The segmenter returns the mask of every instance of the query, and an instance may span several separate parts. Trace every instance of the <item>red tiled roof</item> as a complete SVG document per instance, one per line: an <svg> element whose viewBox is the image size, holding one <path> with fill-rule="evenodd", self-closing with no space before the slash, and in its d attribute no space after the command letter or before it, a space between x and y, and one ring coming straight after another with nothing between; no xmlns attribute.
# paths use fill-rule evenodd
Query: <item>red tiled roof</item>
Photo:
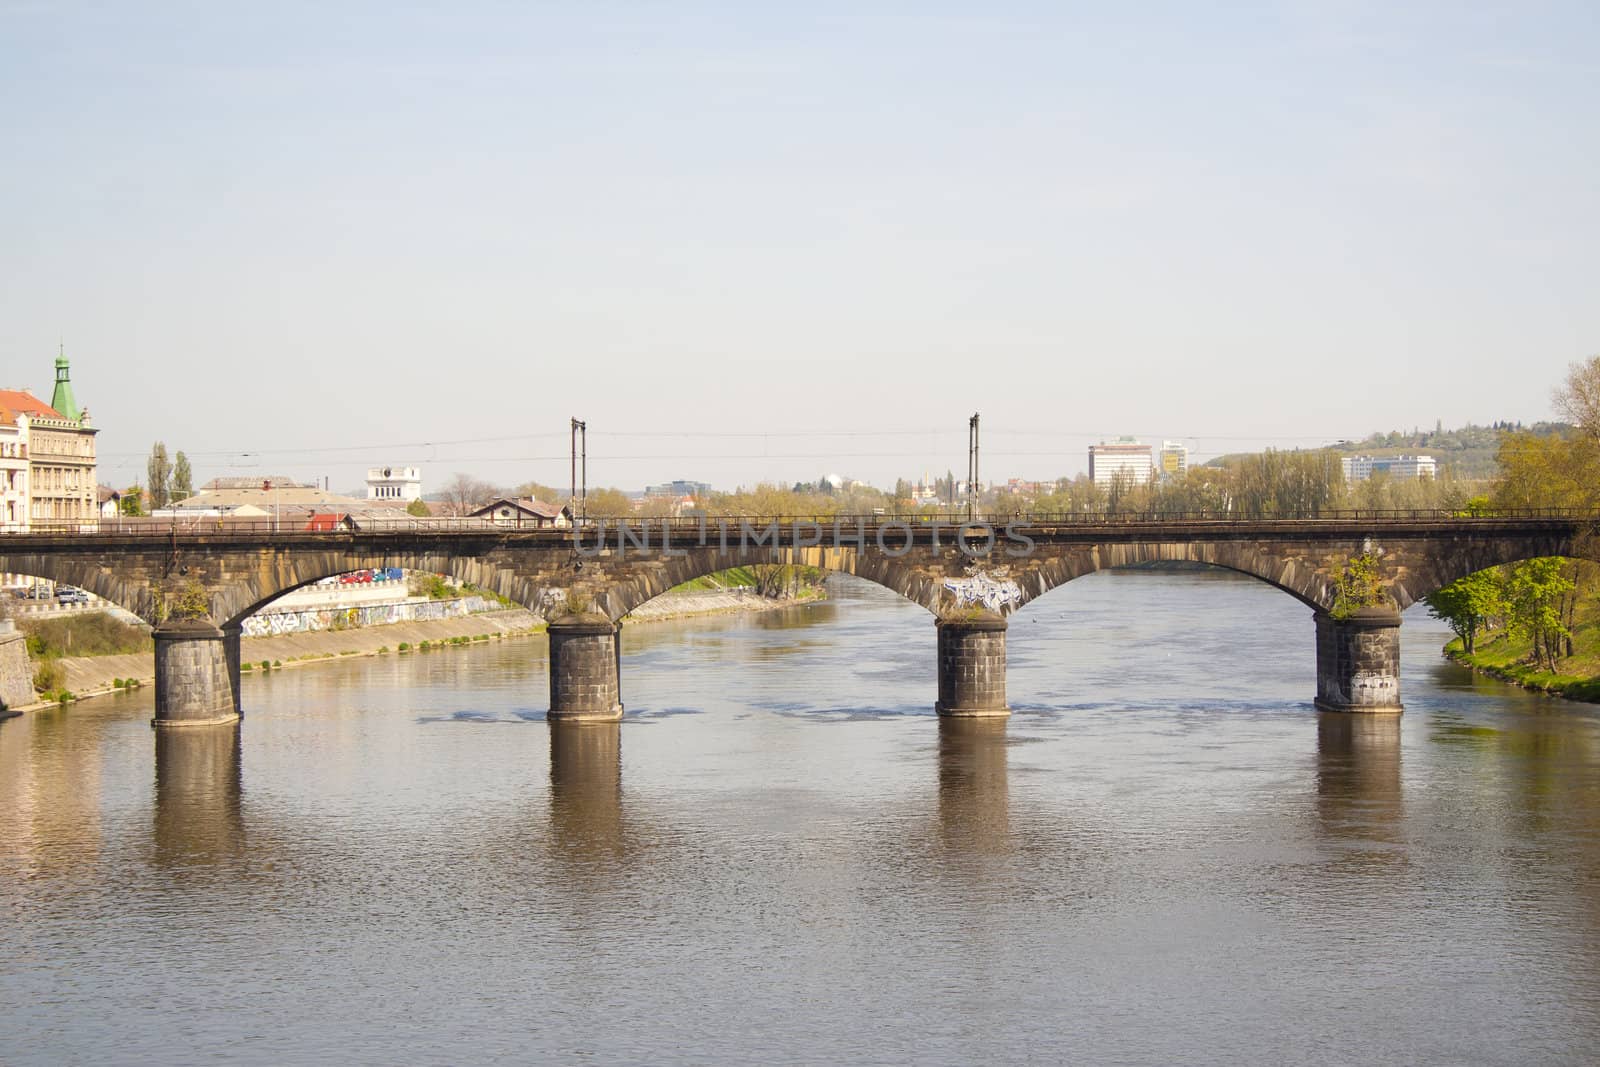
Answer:
<svg viewBox="0 0 1600 1067"><path fill-rule="evenodd" d="M0 390L0 407L16 413L53 418L64 418L61 414L26 391Z"/></svg>
<svg viewBox="0 0 1600 1067"><path fill-rule="evenodd" d="M515 502L525 510L529 512L544 518L554 519L560 517L562 508L557 505L528 498L521 498Z"/></svg>

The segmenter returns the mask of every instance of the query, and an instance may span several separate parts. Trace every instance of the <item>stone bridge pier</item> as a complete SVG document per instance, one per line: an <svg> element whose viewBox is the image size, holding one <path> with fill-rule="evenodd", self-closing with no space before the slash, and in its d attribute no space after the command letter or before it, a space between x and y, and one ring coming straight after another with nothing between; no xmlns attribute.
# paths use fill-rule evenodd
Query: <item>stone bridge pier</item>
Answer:
<svg viewBox="0 0 1600 1067"><path fill-rule="evenodd" d="M1006 646L1007 620L1000 615L984 613L970 617L940 619L937 623L937 715L949 717L1002 717L1010 714L1006 696Z"/></svg>
<svg viewBox="0 0 1600 1067"><path fill-rule="evenodd" d="M1322 610L1316 613L1317 686L1315 706L1322 711L1368 713L1396 713L1401 712L1399 638L1401 617L1392 607L1368 607L1340 619Z"/></svg>
<svg viewBox="0 0 1600 1067"><path fill-rule="evenodd" d="M613 722L621 718L624 710L620 695L620 671L619 624L600 613L583 613L556 617L548 625L550 686L550 704L548 716L551 721L580 722Z"/></svg>
<svg viewBox="0 0 1600 1067"><path fill-rule="evenodd" d="M234 722L240 718L240 628L236 625L221 629L208 619L167 620L153 630L155 678L155 716L152 724L157 727L204 726Z"/></svg>

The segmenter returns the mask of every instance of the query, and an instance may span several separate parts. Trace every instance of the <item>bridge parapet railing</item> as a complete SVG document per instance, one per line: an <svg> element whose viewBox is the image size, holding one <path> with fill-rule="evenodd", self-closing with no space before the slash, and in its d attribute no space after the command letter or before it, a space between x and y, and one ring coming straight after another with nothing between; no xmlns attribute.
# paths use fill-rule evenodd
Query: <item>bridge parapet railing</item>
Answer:
<svg viewBox="0 0 1600 1067"><path fill-rule="evenodd" d="M687 536L724 526L731 530L812 524L823 529L895 526L955 528L970 523L1001 527L1011 524L1031 528L1042 527L1294 523L1427 523L1518 521L1600 521L1600 512L1570 508L1490 509L1320 509L1301 512L1254 512L1210 510L1159 513L1087 511L1022 514L982 513L974 519L963 513L936 512L778 516L729 515L586 517L576 524L589 537L598 529L615 530L620 525ZM547 532L557 536L568 535L573 527L532 521L509 522L483 518L362 518L339 521L205 518L164 519L126 518L92 522L32 523L28 529L0 529L0 544L27 537L75 537L145 539L155 536L247 537L256 539L269 534L347 536L353 533L438 534Z"/></svg>
<svg viewBox="0 0 1600 1067"><path fill-rule="evenodd" d="M1348 522L1410 522L1566 520L1581 519L1600 521L1600 513L1568 508L1475 509L1470 512L1459 509L1325 509L1288 513L1206 510L1162 513L1085 511L1012 514L989 512L970 519L965 513L920 512L899 514L766 516L714 515L671 518L591 517L580 523L588 531L602 524L609 530L620 524L697 533L703 526L714 529L720 523L734 529L744 523L760 529L772 524L813 523L828 529L837 524L843 527L896 525L957 527L967 522L1002 527L1012 522L1020 526L1111 525L1153 525L1179 523Z"/></svg>

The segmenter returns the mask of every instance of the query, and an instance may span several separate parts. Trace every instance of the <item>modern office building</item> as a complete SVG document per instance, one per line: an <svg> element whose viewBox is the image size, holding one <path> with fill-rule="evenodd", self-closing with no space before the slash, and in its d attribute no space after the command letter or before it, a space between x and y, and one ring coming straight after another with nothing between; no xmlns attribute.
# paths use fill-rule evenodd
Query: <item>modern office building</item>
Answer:
<svg viewBox="0 0 1600 1067"><path fill-rule="evenodd" d="M1368 480L1376 474L1382 474L1396 480L1414 480L1422 478L1435 478L1437 474L1437 461L1431 456L1402 456L1391 457L1349 456L1340 458L1345 482L1356 482Z"/></svg>
<svg viewBox="0 0 1600 1067"><path fill-rule="evenodd" d="M1088 447L1090 479L1097 485L1107 487L1119 481L1126 485L1143 485L1151 480L1155 468L1152 445L1137 442L1132 438L1124 437L1113 443L1104 442Z"/></svg>

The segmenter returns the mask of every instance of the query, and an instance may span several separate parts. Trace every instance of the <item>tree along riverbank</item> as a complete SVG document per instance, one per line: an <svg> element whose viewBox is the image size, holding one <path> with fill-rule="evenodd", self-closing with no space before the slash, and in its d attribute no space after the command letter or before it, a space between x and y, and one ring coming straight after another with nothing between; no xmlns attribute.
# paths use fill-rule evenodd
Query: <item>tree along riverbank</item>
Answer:
<svg viewBox="0 0 1600 1067"><path fill-rule="evenodd" d="M241 642L242 677L268 670L298 667L352 656L398 654L453 648L484 641L543 636L545 621L526 610L517 608L464 616L372 626L243 638ZM670 591L640 607L624 621L637 624L703 616L784 609L823 598L823 590L809 588L793 598L766 597L748 589ZM51 657L61 674L59 688L79 700L151 685L154 681L153 657L149 650L111 654ZM13 711L33 710L57 703L44 699Z"/></svg>

